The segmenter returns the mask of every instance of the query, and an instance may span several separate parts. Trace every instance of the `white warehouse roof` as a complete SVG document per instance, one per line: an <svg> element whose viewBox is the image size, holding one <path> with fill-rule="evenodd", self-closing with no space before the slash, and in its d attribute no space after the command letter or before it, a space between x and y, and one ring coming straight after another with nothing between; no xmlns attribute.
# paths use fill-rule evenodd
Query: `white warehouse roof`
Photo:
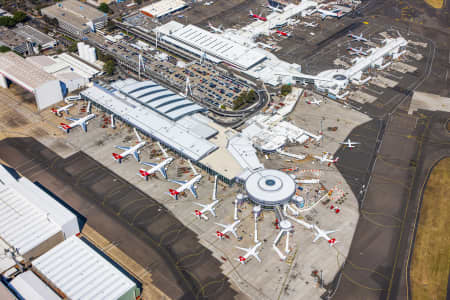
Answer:
<svg viewBox="0 0 450 300"><path fill-rule="evenodd" d="M32 64L20 56L11 51L4 53L0 54L0 72L7 77L23 86L25 88L32 92L40 86L50 81L58 80L54 77L43 70Z"/></svg>
<svg viewBox="0 0 450 300"><path fill-rule="evenodd" d="M182 0L163 0L156 2L142 8L140 9L141 13L154 18L158 18L182 9L188 5Z"/></svg>
<svg viewBox="0 0 450 300"><path fill-rule="evenodd" d="M62 230L66 238L74 235L79 232L78 222L76 216L60 204L49 195L27 179L22 177L18 179L14 178L2 165L0 168L0 237L10 245L18 249L20 254L23 255L40 245Z"/></svg>
<svg viewBox="0 0 450 300"><path fill-rule="evenodd" d="M106 299L111 300L118 299L129 300L134 299L139 295L139 291L135 283L116 268L87 244L77 237L71 237L33 261L33 268L53 284L57 288L69 298L73 300Z"/></svg>
<svg viewBox="0 0 450 300"><path fill-rule="evenodd" d="M161 38L169 42L170 43L172 39L182 42L187 45L193 47L210 55L218 58L227 63L246 70L250 68L265 59L266 55L262 52L251 49L225 38L218 34L212 33L194 25L189 25L185 26L175 21L171 21L153 30L162 33ZM188 46L185 50L189 50Z"/></svg>
<svg viewBox="0 0 450 300"><path fill-rule="evenodd" d="M43 300L61 300L61 298L52 290L38 277L30 270L20 274L14 278L11 282L11 284L14 288L24 299Z"/></svg>
<svg viewBox="0 0 450 300"><path fill-rule="evenodd" d="M59 55L49 56L35 56L27 57L26 60L30 62L34 65L42 69L48 73L56 76L57 75L68 73L74 73L84 78L90 79L100 73L101 71L72 56L66 53L63 53Z"/></svg>

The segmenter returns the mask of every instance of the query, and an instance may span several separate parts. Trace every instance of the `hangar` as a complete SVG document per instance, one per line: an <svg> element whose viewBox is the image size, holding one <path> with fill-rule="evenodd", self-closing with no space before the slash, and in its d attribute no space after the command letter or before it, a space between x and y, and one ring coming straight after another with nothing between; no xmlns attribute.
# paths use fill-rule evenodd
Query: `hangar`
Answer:
<svg viewBox="0 0 450 300"><path fill-rule="evenodd" d="M20 56L12 52L8 52L0 54L0 86L4 88L8 88L8 80L15 83L34 94L38 110L42 110L63 100L64 94L64 88L60 81L55 77L29 62Z"/></svg>

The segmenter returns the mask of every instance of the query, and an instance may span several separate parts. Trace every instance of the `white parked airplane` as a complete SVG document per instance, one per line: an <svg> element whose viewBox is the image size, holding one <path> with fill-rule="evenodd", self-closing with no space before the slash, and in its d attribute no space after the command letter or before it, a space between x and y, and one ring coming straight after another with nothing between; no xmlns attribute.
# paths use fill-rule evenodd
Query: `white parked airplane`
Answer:
<svg viewBox="0 0 450 300"><path fill-rule="evenodd" d="M276 48L274 46L270 45L260 42L256 43L264 49L268 49L273 50Z"/></svg>
<svg viewBox="0 0 450 300"><path fill-rule="evenodd" d="M273 11L276 12L281 13L283 12L283 8L279 5L274 6L272 5L271 5L270 1L268 1L267 8L268 8Z"/></svg>
<svg viewBox="0 0 450 300"><path fill-rule="evenodd" d="M219 27L215 27L209 22L208 21L208 26L214 34L215 33L223 33L222 26L222 25L217 26Z"/></svg>
<svg viewBox="0 0 450 300"><path fill-rule="evenodd" d="M89 114L84 117L80 118L70 118L66 117L67 121L68 120L73 122L69 124L61 123L58 127L65 131L67 133L69 133L70 129L74 128L75 127L80 126L84 132L87 132L87 127L88 121L96 117L96 115L91 113L91 102L88 103L87 111Z"/></svg>
<svg viewBox="0 0 450 300"><path fill-rule="evenodd" d="M367 39L363 37L363 33L359 34L361 35L356 35L351 33L350 32L347 36L353 39L351 40L354 41L368 42L368 40Z"/></svg>
<svg viewBox="0 0 450 300"><path fill-rule="evenodd" d="M258 254L260 253L256 250L261 246L262 243L260 242L251 248L246 248L236 247L236 248L247 252L243 256L239 256L236 260L243 264L245 264L248 258L251 256L255 257L256 260L260 263L261 263L261 260Z"/></svg>
<svg viewBox="0 0 450 300"><path fill-rule="evenodd" d="M66 114L70 114L69 112L69 108L70 108L75 105L73 104L75 103L71 103L71 104L66 105L62 107L53 108L52 107L51 112L55 113L55 115L60 116L62 116L62 112L65 112Z"/></svg>
<svg viewBox="0 0 450 300"><path fill-rule="evenodd" d="M193 203L202 207L201 211L196 209L194 212L194 215L198 216L200 218L204 218L202 219L208 220L208 218L209 217L205 216L205 212L209 211L214 217L216 217L215 210L215 205L217 205L219 201L216 197L217 189L217 176L215 177L214 190L213 188L212 202L209 204L205 205L200 203L194 202Z"/></svg>
<svg viewBox="0 0 450 300"><path fill-rule="evenodd" d="M349 139L346 140L348 141L342 142L339 144L345 145L350 149L355 148L355 145L361 144L358 142L353 142Z"/></svg>
<svg viewBox="0 0 450 300"><path fill-rule="evenodd" d="M220 231L216 231L216 234L219 239L223 239L225 235L229 232L233 234L236 238L238 238L235 227L240 223L240 220L238 220L233 223L228 225L221 224L219 223L214 223L224 228L224 230Z"/></svg>
<svg viewBox="0 0 450 300"><path fill-rule="evenodd" d="M190 161L188 161L192 168L195 176L191 179L188 181L184 181L169 179L168 181L176 183L180 185L181 186L176 189L169 189L169 193L168 194L172 196L175 200L178 200L178 195L188 189L196 199L198 196L196 190L196 184L201 180L202 176L202 175L198 173L192 165Z"/></svg>
<svg viewBox="0 0 450 300"><path fill-rule="evenodd" d="M332 157L329 153L325 152L324 153L322 156L314 155L313 157L318 160L321 162L319 163L328 162L328 167L329 165L330 167L331 163L336 163L339 159L339 157L338 157L334 159Z"/></svg>
<svg viewBox="0 0 450 300"><path fill-rule="evenodd" d="M147 170L141 168L138 175L142 176L146 181L150 175L154 174L159 171L164 178L167 179L167 175L166 171L167 167L174 159L175 158L170 157L160 143L159 142L157 143L161 150L165 158L163 161L158 164L149 162L142 162L141 164L149 166L151 166L151 168Z"/></svg>
<svg viewBox="0 0 450 300"><path fill-rule="evenodd" d="M204 4L205 6L209 6L213 4L215 2L211 1L206 2Z"/></svg>
<svg viewBox="0 0 450 300"><path fill-rule="evenodd" d="M206 205L200 203L194 202L193 203L203 208L200 210L195 209L194 214L200 218L202 218L206 220L208 220L208 218L209 217L205 216L205 212L209 211L214 217L216 217L215 210L215 204L216 206L219 202L219 200L216 200Z"/></svg>
<svg viewBox="0 0 450 300"><path fill-rule="evenodd" d="M306 26L304 27L314 28L318 26L318 24L313 22L304 22L302 23Z"/></svg>
<svg viewBox="0 0 450 300"><path fill-rule="evenodd" d="M362 47L358 48L357 48L350 47L346 49L350 52L351 55L356 55L360 56L361 55L368 56L368 53L364 51Z"/></svg>
<svg viewBox="0 0 450 300"><path fill-rule="evenodd" d="M136 161L138 162L140 161L139 154L141 148L145 146L146 142L142 140L142 139L139 135L136 129L134 127L134 131L136 136L138 140L138 142L135 146L131 147L121 146L114 146L119 149L123 150L125 151L120 154L114 153L112 153L114 160L119 161L117 162L121 163L122 159L129 155L133 155Z"/></svg>
<svg viewBox="0 0 450 300"><path fill-rule="evenodd" d="M336 230L326 231L320 229L317 225L313 224L312 226L315 235L315 239L313 240L313 244L314 243L321 238L325 239L328 243L329 243L330 247L335 245L337 242L335 238L331 238L327 235L336 232Z"/></svg>
<svg viewBox="0 0 450 300"><path fill-rule="evenodd" d="M96 117L96 115L94 114L90 114L82 118L65 118L68 120L73 122L69 124L61 123L60 124L59 128L63 129L66 133L69 133L70 129L71 129L77 126L80 126L84 132L87 132L87 127L88 121Z"/></svg>
<svg viewBox="0 0 450 300"><path fill-rule="evenodd" d="M287 21L287 25L289 26L293 26L301 22L299 21L301 20L297 20L289 19Z"/></svg>
<svg viewBox="0 0 450 300"><path fill-rule="evenodd" d="M318 100L314 98L311 102L311 100L306 101L307 104L314 104L318 106L320 106L320 103L324 101L320 100Z"/></svg>
<svg viewBox="0 0 450 300"><path fill-rule="evenodd" d="M322 20L324 20L328 17L342 18L342 11L338 9L336 9L331 11L323 9L320 8L324 6L325 5L320 5L319 4L318 9L315 10L315 13L320 13L321 15Z"/></svg>

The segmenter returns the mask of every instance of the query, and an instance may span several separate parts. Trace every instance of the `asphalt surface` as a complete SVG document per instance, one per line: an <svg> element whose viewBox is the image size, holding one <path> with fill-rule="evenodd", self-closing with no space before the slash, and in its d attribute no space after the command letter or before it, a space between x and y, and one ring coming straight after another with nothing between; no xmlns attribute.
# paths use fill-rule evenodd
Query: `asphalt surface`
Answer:
<svg viewBox="0 0 450 300"><path fill-rule="evenodd" d="M101 234L114 243L128 255L150 271L155 285L173 299L233 299L237 294L231 287L226 276L222 274L219 261L213 257L210 251L199 243L196 234L183 225L167 209L111 171L80 151L64 160L49 149L32 138L9 138L0 142L0 158L24 176L40 184L53 193L87 220L88 224Z"/></svg>
<svg viewBox="0 0 450 300"><path fill-rule="evenodd" d="M361 105L361 110L375 119L357 128L349 135L350 139L363 142L361 146L353 150L340 149L337 154L341 159L337 166L358 198L360 205L360 217L349 254L341 271L329 286L329 291L322 298L343 299L411 299L411 289L409 281L409 264L413 252L415 231L419 216L422 193L430 170L440 159L450 155L450 136L444 125L450 114L442 112L419 111L411 115L406 115L410 100L414 90L438 94L449 97L449 82L446 73L449 67L448 57L449 53L448 34L431 28L426 28L413 24L394 24L404 33L411 29L411 40L422 39L430 44L424 55L425 61L417 72L404 76L397 88L385 89L383 95L373 103ZM394 9L390 10L383 8L372 13L387 24L392 23L392 13L397 5L392 4ZM415 1L401 4L413 6ZM379 12L390 17L381 17ZM384 4L391 3L396 1L385 1Z"/></svg>

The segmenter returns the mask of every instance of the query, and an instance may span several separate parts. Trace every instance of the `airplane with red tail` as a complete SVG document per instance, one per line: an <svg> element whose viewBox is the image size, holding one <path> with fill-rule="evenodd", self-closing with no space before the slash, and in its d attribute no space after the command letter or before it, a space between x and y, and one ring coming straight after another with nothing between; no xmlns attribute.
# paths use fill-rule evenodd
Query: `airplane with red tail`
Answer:
<svg viewBox="0 0 450 300"><path fill-rule="evenodd" d="M136 161L138 162L140 161L139 154L139 150L143 147L144 147L146 143L147 142L142 140L142 139L139 135L136 129L134 127L134 131L137 137L138 141L138 142L135 146L131 147L123 146L114 146L119 149L123 150L125 151L120 154L114 153L112 153L114 160L119 162L120 164L122 160L122 159L129 155L133 155Z"/></svg>
<svg viewBox="0 0 450 300"><path fill-rule="evenodd" d="M250 10L249 12L249 16L255 20L256 20L265 21L263 22L267 21L267 18L264 17L259 15L255 14Z"/></svg>

